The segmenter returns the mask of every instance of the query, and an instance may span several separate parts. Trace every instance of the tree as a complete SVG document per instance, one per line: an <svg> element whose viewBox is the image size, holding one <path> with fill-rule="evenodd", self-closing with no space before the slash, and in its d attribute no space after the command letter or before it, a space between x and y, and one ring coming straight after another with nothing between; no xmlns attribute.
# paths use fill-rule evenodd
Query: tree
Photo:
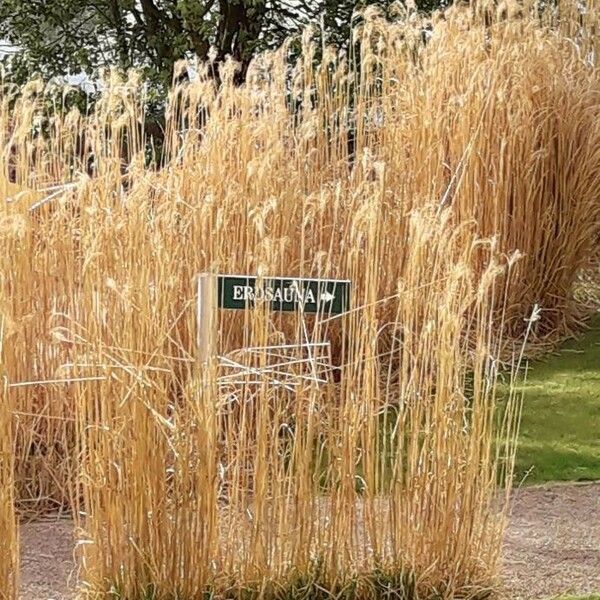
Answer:
<svg viewBox="0 0 600 600"><path fill-rule="evenodd" d="M208 57L211 46L215 46L218 61L230 55L246 66L256 50L276 43L286 35L286 29L297 29L303 23L300 11L286 7L284 3L267 0L29 0L3 0L0 6L0 37L21 49L3 60L15 79L24 80L36 72L48 77L85 72L90 75L99 67L110 66L142 68L152 80L169 83L175 61L195 55L204 60Z"/></svg>
<svg viewBox="0 0 600 600"><path fill-rule="evenodd" d="M328 37L339 45L347 41L353 10L366 3L355 0L36 0L3 0L0 4L0 38L18 47L19 51L4 57L3 61L13 79L23 81L37 73L46 78L84 72L90 76L100 67L117 66L123 69L134 67L142 69L151 81L165 85L170 83L174 64L179 59L194 56L206 61L212 46L216 51L216 60L221 61L229 54L241 64L240 78L254 54L260 50L277 46L288 36L298 32L309 21L323 22ZM368 2L378 4L386 11L392 4L391 0ZM428 9L439 0L421 0L423 7Z"/></svg>

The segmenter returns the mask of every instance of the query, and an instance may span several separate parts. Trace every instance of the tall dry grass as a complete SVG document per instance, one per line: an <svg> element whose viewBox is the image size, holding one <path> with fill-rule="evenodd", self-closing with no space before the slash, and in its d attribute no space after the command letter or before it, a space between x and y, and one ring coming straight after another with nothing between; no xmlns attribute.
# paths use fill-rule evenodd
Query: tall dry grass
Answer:
<svg viewBox="0 0 600 600"><path fill-rule="evenodd" d="M573 300L574 277L593 259L599 221L598 79L592 32L597 14L537 13L534 6L501 5L494 9L454 7L426 22L409 10L389 24L367 10L349 56L321 44L317 31L306 31L296 64L288 65L289 47L256 58L243 87L233 85L234 65L195 65L192 81L174 87L168 99L162 164L150 164L152 144L144 138L144 86L137 76L107 75L102 98L88 115L62 109L66 99L38 81L0 98L0 209L2 314L12 325L4 362L16 415L16 490L21 510L77 509L84 577L90 595L113 591L125 598L218 595L315 598L328 593L374 598L389 592L476 596L494 584L505 512L492 507L499 482L509 493L518 403L510 401L498 422L494 388L498 355L528 328L538 343L565 335L581 318L581 308ZM326 322L303 315L272 315L260 310L220 315L217 356L206 369L197 363L194 281L199 272L351 278L354 312ZM537 303L543 308L539 322L526 321ZM211 73L220 68L219 87Z"/></svg>
<svg viewBox="0 0 600 600"><path fill-rule="evenodd" d="M476 280L471 265L482 257L469 228L449 231L446 221L422 213L409 216L406 238L412 249L400 276L398 294L387 301L394 306L395 318L382 321L377 314L379 265L388 226L382 198L375 185L356 197L337 231L349 234L348 245L342 247L343 273L362 281L353 295L357 311L328 323L301 314L276 318L261 311L222 315L219 324L219 357L207 368L200 365L180 331L194 332L192 306L158 328L145 297L149 271L135 269L146 236L135 236L112 263L127 272L132 312L118 307L123 298L109 299L122 288L101 290L98 305L113 308L90 317L78 335L82 353L106 380L93 387L82 384L78 401L82 464L81 547L86 583L90 592L113 592L123 598L214 597L316 598L321 597L377 598L393 592L397 597L483 595L493 585L505 513L494 508L498 483L509 487L517 405L510 402L502 422L496 423L493 353L489 296L499 269L490 257L481 283ZM176 265L191 262L171 243L154 266L150 280L160 290L167 286ZM501 457L493 444L497 433L507 440ZM186 245L186 254L200 251L201 239ZM114 338L110 346L97 341L110 333ZM192 280L183 296L193 300ZM330 341L332 354L316 345ZM88 294L99 293L91 280ZM79 367L78 377L90 372ZM499 469L507 469L498 482ZM312 203L302 200L308 212Z"/></svg>
<svg viewBox="0 0 600 600"><path fill-rule="evenodd" d="M5 322L0 313L0 600L16 600L18 596L18 572L19 558L18 535L18 525L15 513L15 502L13 418L13 412L8 393L8 381L3 370L3 349L5 333Z"/></svg>

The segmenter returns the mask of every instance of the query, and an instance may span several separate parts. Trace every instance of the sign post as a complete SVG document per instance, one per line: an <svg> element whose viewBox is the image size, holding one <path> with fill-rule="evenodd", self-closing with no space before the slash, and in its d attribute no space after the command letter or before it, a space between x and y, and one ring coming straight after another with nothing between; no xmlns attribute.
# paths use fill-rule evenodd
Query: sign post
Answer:
<svg viewBox="0 0 600 600"><path fill-rule="evenodd" d="M215 333L216 319L216 302L217 298L216 289L216 275L203 273L198 276L197 285L197 344L200 362L205 365L214 354L216 331Z"/></svg>

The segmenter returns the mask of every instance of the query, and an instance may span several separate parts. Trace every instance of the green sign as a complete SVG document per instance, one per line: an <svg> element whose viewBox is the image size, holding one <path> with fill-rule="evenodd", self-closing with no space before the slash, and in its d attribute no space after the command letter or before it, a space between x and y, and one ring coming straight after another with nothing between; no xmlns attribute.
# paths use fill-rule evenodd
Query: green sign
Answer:
<svg viewBox="0 0 600 600"><path fill-rule="evenodd" d="M259 284L256 276L218 275L218 307L226 309L243 309L254 306L262 302L268 302L271 310L290 312L300 311L311 313L339 314L349 310L350 302L350 280L333 280L294 278L290 277L282 278L264 277Z"/></svg>

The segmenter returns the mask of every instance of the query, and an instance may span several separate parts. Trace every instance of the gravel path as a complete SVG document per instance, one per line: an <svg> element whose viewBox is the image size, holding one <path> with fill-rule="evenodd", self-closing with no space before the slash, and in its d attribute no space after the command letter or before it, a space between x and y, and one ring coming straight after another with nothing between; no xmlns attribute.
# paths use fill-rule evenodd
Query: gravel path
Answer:
<svg viewBox="0 0 600 600"><path fill-rule="evenodd" d="M505 540L503 577L507 590L507 598L513 600L546 598L564 594L580 595L600 592L600 484L586 484L524 488L515 492L514 504Z"/></svg>
<svg viewBox="0 0 600 600"><path fill-rule="evenodd" d="M69 592L76 580L73 552L74 546L74 534L72 521L63 519L22 524L21 529L21 571L20 600L65 600L73 598L74 594Z"/></svg>
<svg viewBox="0 0 600 600"><path fill-rule="evenodd" d="M529 600L554 597L564 593L582 594L600 592L600 484L524 488L515 492L513 509L505 540L503 574L507 600ZM68 520L35 523L22 525L22 557L21 600L71 600L73 595L68 582L74 583L73 540L72 525Z"/></svg>

